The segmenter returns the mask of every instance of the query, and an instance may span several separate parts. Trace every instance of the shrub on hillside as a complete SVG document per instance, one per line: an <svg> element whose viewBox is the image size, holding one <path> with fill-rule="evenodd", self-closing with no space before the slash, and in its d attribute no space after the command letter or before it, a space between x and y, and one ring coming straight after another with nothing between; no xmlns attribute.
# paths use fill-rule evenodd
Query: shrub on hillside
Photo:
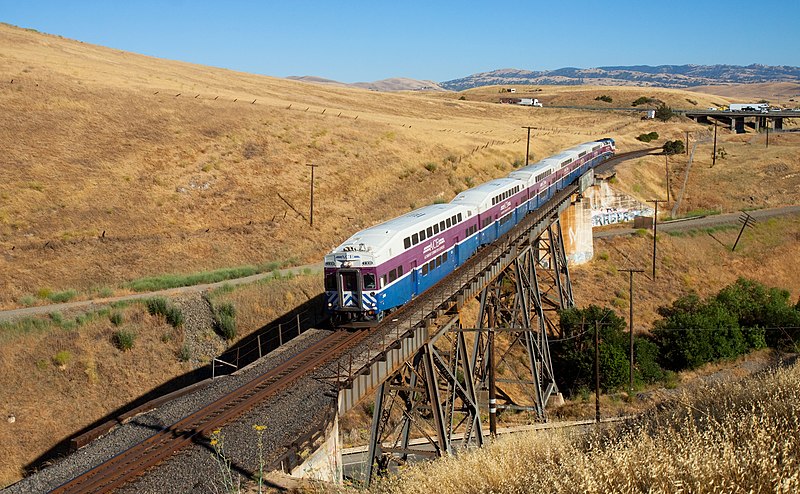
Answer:
<svg viewBox="0 0 800 494"><path fill-rule="evenodd" d="M184 319L183 315L179 309L170 303L163 297L154 297L147 300L146 303L147 308L150 315L159 316L163 316L167 322L167 323L176 328L182 326Z"/></svg>
<svg viewBox="0 0 800 494"><path fill-rule="evenodd" d="M671 108L662 102L655 111L655 118L665 122L672 118L674 114Z"/></svg>
<svg viewBox="0 0 800 494"><path fill-rule="evenodd" d="M560 383L565 383L567 395L575 395L582 388L594 388L594 330L596 321L600 323L600 379L603 390L612 390L622 388L628 383L630 374L629 359L629 338L626 322L611 309L591 305L584 309L573 308L559 312L562 339L551 343L551 355L554 372ZM649 383L657 381L663 376L657 361L657 345L643 337L636 336L634 342L635 356L634 381Z"/></svg>
<svg viewBox="0 0 800 494"><path fill-rule="evenodd" d="M644 134L640 134L636 139L641 141L644 142L650 142L655 140L659 138L659 134L656 132L649 132L651 133Z"/></svg>
<svg viewBox="0 0 800 494"><path fill-rule="evenodd" d="M603 101L609 103L610 103L614 100L613 99L611 96L606 95L602 95L595 98L596 101Z"/></svg>
<svg viewBox="0 0 800 494"><path fill-rule="evenodd" d="M124 352L132 349L136 338L136 334L134 332L125 330L118 330L113 333L112 337L112 341L115 347L120 350Z"/></svg>
<svg viewBox="0 0 800 494"><path fill-rule="evenodd" d="M741 278L734 283L724 288L716 295L703 300L693 293L676 300L671 306L657 309L662 319L656 322L653 333L660 350L662 366L676 370L696 367L716 360L735 357L767 345L795 349L800 341L800 329L800 309L789 304L789 293L784 290L769 288L752 280Z"/></svg>
<svg viewBox="0 0 800 494"><path fill-rule="evenodd" d="M651 98L642 96L638 98L631 103L631 106L637 106L641 105L646 104L652 101L652 99Z"/></svg>
<svg viewBox="0 0 800 494"><path fill-rule="evenodd" d="M675 140L673 141L668 141L664 144L663 149L663 153L669 155L681 154L685 152L685 147L683 141L679 140Z"/></svg>
<svg viewBox="0 0 800 494"><path fill-rule="evenodd" d="M222 336L229 341L235 339L236 335L236 313L235 306L230 303L224 303L214 308L214 322L215 330Z"/></svg>

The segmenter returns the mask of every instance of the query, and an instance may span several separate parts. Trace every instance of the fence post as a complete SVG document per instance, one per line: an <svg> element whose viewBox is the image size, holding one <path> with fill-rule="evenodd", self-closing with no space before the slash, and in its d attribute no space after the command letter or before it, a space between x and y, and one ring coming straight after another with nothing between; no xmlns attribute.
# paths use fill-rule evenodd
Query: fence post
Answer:
<svg viewBox="0 0 800 494"><path fill-rule="evenodd" d="M259 355L259 359L262 358L262 354L261 343L260 334L257 335L258 351Z"/></svg>
<svg viewBox="0 0 800 494"><path fill-rule="evenodd" d="M298 313L296 317L297 323L297 329L298 333L297 336L300 336L301 334L300 316Z"/></svg>
<svg viewBox="0 0 800 494"><path fill-rule="evenodd" d="M281 346L283 345L282 338L282 326L279 322L278 328L278 332L279 346Z"/></svg>

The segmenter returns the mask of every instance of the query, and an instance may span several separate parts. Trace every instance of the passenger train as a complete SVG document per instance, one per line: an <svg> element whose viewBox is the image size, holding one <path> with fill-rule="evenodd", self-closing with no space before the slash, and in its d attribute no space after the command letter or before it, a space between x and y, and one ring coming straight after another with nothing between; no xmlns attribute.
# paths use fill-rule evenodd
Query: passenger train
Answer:
<svg viewBox="0 0 800 494"><path fill-rule="evenodd" d="M378 322L388 312L408 302L432 286L461 265L481 247L494 241L513 228L524 216L549 200L557 191L570 184L582 174L613 155L616 149L614 139L606 138L582 144L512 172L507 177L493 180L460 193L450 203L427 206L356 233L324 257L324 271L327 308L336 324L352 322Z"/></svg>

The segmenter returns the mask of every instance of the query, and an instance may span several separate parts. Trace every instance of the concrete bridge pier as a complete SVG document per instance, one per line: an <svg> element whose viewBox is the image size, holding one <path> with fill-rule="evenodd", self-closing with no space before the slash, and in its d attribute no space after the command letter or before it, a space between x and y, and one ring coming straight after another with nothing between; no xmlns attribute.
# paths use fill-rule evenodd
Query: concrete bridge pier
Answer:
<svg viewBox="0 0 800 494"><path fill-rule="evenodd" d="M777 130L782 130L783 128L783 118L777 117L778 118L774 118L774 129Z"/></svg>
<svg viewBox="0 0 800 494"><path fill-rule="evenodd" d="M566 210L561 213L560 217L561 223L565 233L564 249L568 263L572 266L582 264L590 261L593 257L592 214L591 202L587 197L578 196Z"/></svg>
<svg viewBox="0 0 800 494"><path fill-rule="evenodd" d="M730 130L734 131L738 134L741 133L745 133L745 117L733 117L731 120L731 125Z"/></svg>

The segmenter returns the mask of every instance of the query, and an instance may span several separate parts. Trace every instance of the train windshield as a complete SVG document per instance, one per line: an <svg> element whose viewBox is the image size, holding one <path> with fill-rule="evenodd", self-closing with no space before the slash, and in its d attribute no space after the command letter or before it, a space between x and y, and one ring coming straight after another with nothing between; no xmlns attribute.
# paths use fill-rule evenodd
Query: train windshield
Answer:
<svg viewBox="0 0 800 494"><path fill-rule="evenodd" d="M342 286L344 291L355 291L357 288L357 272L353 271L345 272L340 272L342 280Z"/></svg>
<svg viewBox="0 0 800 494"><path fill-rule="evenodd" d="M376 287L376 278L374 274L365 274L363 275L364 289L367 290L374 290Z"/></svg>
<svg viewBox="0 0 800 494"><path fill-rule="evenodd" d="M333 291L337 291L336 280L336 274L334 273L329 273L325 275L325 290L330 292Z"/></svg>

